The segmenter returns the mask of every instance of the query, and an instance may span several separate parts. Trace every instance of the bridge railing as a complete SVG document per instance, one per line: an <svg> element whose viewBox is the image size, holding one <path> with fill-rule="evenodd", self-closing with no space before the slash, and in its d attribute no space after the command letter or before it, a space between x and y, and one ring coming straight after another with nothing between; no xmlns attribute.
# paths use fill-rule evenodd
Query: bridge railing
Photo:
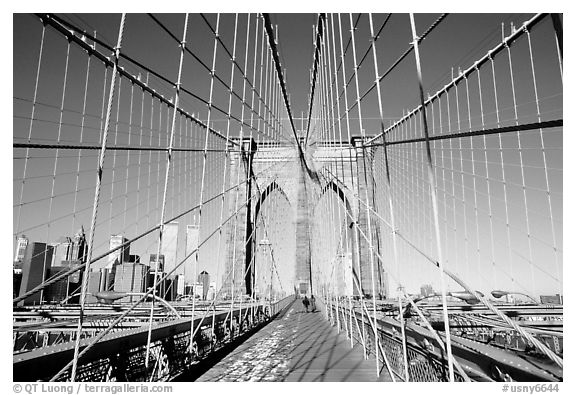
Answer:
<svg viewBox="0 0 576 395"><path fill-rule="evenodd" d="M233 342L243 335L259 327L287 307L293 300L293 295L271 304L249 304L232 312L223 312L194 319L194 327L201 326L190 342L192 320L185 318L155 325L151 333L149 362L145 363L148 330L147 326L108 334L96 344L79 360L76 381L168 381L188 370L212 353ZM74 357L74 340L64 343L46 347L19 354L13 356L13 381L39 381L49 380ZM58 376L58 381L70 381L70 370ZM90 338L81 339L81 350L89 344Z"/></svg>
<svg viewBox="0 0 576 395"><path fill-rule="evenodd" d="M379 346L377 355L385 369L387 362L397 381L442 382L449 381L447 361L446 355L438 345L431 332L415 323L409 323L404 326L408 367L404 368L403 348L400 322L390 317L380 317L375 320L377 328ZM513 353L479 342L452 335L452 351L455 358L463 368L467 376L473 381L562 381L562 371L550 364L526 363L526 360ZM345 307L343 302L337 308L332 304L327 313L331 322L351 340L351 346L358 344L364 348L367 356L375 357L376 351L374 332L370 319L361 311ZM455 371L455 381L465 381L464 377ZM404 377L407 370L408 378ZM444 338L441 332L439 337Z"/></svg>

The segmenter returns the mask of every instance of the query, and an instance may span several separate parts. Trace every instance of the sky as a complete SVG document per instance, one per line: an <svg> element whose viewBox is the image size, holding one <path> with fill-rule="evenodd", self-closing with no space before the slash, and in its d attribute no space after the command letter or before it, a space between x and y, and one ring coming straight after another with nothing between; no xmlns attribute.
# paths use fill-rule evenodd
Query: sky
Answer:
<svg viewBox="0 0 576 395"><path fill-rule="evenodd" d="M31 141L41 144L49 143L99 145L103 98L108 94L110 74L97 59L91 59L89 73L86 54L72 43L67 56L68 43L50 27L46 28L34 120L30 126L42 25L36 16L15 14L13 20L13 142L25 142L31 129ZM52 242L64 235L72 235L81 224L88 230L95 179L96 150L59 150L31 150L31 159L26 160L26 149L13 149L13 237L25 233L31 240ZM95 243L95 254L105 252L109 234L124 233L130 239L159 221L166 156L158 152L109 151L106 158L101 204ZM424 91L433 94L451 80L451 69L467 68L501 40L501 22L509 34L511 21L518 27L530 14L462 14L448 16L421 45ZM144 147L167 146L172 112L124 80L116 88L120 98L112 108L109 144L119 146L134 144ZM278 27L280 61L286 70L286 82L294 117L306 116L309 108L310 75L313 59L313 26L317 20L317 14L271 14L271 22ZM179 53L177 43L149 16L128 14L121 51L173 82L177 80ZM203 160L200 154L175 153L168 191L166 217L172 217L198 203ZM392 72L382 85L385 124L394 121L419 104L412 54ZM387 69L412 41L408 14L392 16L377 43L380 74ZM197 14L190 14L186 47L211 68L214 40L210 27L216 27L217 15L206 15L207 22ZM61 18L114 46L120 19L120 14L63 14ZM254 37L255 15L239 14L235 57L251 81L255 57L260 57L253 44L255 37L261 49L261 36ZM557 233L562 236L562 132L560 127L545 144L556 152L548 157L559 171L551 178L557 198L553 204ZM552 61L538 64L543 101L549 108L551 118L562 118L562 113L552 112L563 105L558 95L558 73ZM210 76L199 62L187 56L183 67L182 86L204 100L210 96ZM224 171L224 152L212 152L207 155L204 198L217 195L230 180ZM224 254L219 253L227 237L224 231L213 238L199 251L198 272L206 268L222 277ZM226 111L229 95L225 86L216 80L212 90L213 104L224 111L214 109L210 114L211 126L225 135L227 128ZM203 147L205 131L178 117L175 146L186 149ZM201 240L220 224L220 206L229 208L230 198L206 204L201 221ZM377 101L372 93L363 104L363 129L368 136L380 132ZM219 21L220 36L229 52L234 48L234 14L222 14ZM230 55L219 45L216 52L215 72L228 84L231 75ZM185 93L181 100L182 108L204 121L208 118L207 105ZM157 19L177 37L182 37L184 14L158 14ZM365 53L369 42L367 16L362 14L357 32L357 56ZM371 53L359 71L359 91L364 92L374 81ZM133 253L145 255L155 252L157 236L151 235L132 245ZM188 214L179 219L179 258L184 259L185 225L198 222L197 215ZM534 48L553 54L549 31L534 31ZM149 85L169 100L175 90L156 77L149 76ZM416 14L416 27L421 34L439 14ZM251 94L236 69L233 89L239 96ZM120 61L126 70L144 80L147 72L125 61ZM343 13L341 19L344 42L349 35L350 17ZM556 281L530 292L550 292L561 288ZM221 151L226 148L221 139L210 137L210 148ZM242 119L240 100L234 98L230 112ZM286 119L281 119L283 139L290 139L291 133ZM231 121L230 136L240 134L240 123ZM250 21L248 57L245 52L247 20ZM351 56L346 56L345 65L349 76L353 66ZM374 15L374 26L381 26L385 14ZM428 272L424 271L411 287L418 288ZM267 81L258 68L253 81ZM552 263L543 262L545 273L554 271ZM64 96L63 92L66 57L69 61ZM355 96L353 82L347 95L351 103ZM532 211L539 212L548 206L538 202ZM349 117L357 124L358 110L352 110ZM395 156L401 164L403 152L399 148ZM254 138L269 139L268 134L262 133ZM425 202L424 195L419 192L418 201ZM25 184L21 178L27 165ZM519 274L524 270L519 266L513 270ZM519 82L519 90L528 84ZM359 134L359 126L350 133ZM60 122L62 99L64 111ZM437 152L447 152L443 145Z"/></svg>

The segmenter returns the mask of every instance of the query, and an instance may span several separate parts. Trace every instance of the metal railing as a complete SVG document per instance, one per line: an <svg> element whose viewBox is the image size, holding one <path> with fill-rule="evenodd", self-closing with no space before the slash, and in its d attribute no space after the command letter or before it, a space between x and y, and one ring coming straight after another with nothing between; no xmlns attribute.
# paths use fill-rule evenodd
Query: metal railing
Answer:
<svg viewBox="0 0 576 395"><path fill-rule="evenodd" d="M483 343L452 335L452 350L455 358L460 364L471 381L562 381L562 370L550 364L530 364L513 352L497 348ZM431 332L416 323L408 322L404 327L406 342L409 381L422 382L440 382L449 381L446 356L439 347ZM356 308L348 308L341 305L337 309L334 305L326 311L332 324L352 339L351 346L358 345L364 348L367 356L375 357L376 350L371 321ZM402 355L403 351L400 321L389 317L381 317L376 319L379 346L378 357L385 364L383 353L385 353L396 380L406 381L404 364ZM455 381L465 381L463 376L455 371Z"/></svg>
<svg viewBox="0 0 576 395"><path fill-rule="evenodd" d="M141 327L108 334L103 338L83 357L79 359L76 381L168 381L188 370L214 352L235 341L248 332L258 329L261 325L269 321L290 305L295 297L291 296L270 304L258 304L248 305L241 309L236 309L232 312L223 312L194 320L194 326L202 325L190 342L191 328L189 319L180 319L152 326L149 367L145 367L145 359L148 329L146 325ZM49 380L72 358L74 350L74 341L62 343L18 354L13 357L13 381L28 381ZM68 371L58 377L58 381L70 381L70 372ZM81 339L81 350L88 344L90 338Z"/></svg>

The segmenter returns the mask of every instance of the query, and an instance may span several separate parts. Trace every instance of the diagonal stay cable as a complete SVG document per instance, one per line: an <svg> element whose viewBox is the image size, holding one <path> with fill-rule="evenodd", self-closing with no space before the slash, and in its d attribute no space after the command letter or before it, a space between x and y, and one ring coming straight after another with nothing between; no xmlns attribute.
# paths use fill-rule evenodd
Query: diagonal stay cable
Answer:
<svg viewBox="0 0 576 395"><path fill-rule="evenodd" d="M36 293L50 285L62 279L83 269L88 264L85 262L67 271L64 271L46 280L41 284L21 295L13 299L13 305ZM90 264L102 259L112 253L119 250L159 229L159 224L149 229L134 237L130 240L91 259ZM241 182L232 186L220 193L205 200L203 204L207 204L227 193L240 187L245 182ZM199 208L199 204L197 204L190 208L166 221L167 223L172 222ZM257 174L258 175L262 174L268 171L273 167L292 160L294 159L290 157L286 157L284 160L280 160Z"/></svg>
<svg viewBox="0 0 576 395"><path fill-rule="evenodd" d="M311 86L310 95L307 126L305 139L304 143L305 147L308 145L308 141L309 135L312 112L312 106L313 108L315 90L318 74L318 67L320 55L321 47L321 42L323 34L325 21L325 14L323 13L318 14L318 19L316 29L316 34L314 55L313 66L312 82Z"/></svg>
<svg viewBox="0 0 576 395"><path fill-rule="evenodd" d="M303 151L299 140L296 131L290 105L287 94L286 85L284 80L280 62L276 45L274 37L274 33L271 25L270 18L269 14L263 13L262 15L264 19L265 27L268 38L269 45L271 49L276 69L276 73L279 80L285 105L289 118L296 145L298 147L300 158L304 158Z"/></svg>

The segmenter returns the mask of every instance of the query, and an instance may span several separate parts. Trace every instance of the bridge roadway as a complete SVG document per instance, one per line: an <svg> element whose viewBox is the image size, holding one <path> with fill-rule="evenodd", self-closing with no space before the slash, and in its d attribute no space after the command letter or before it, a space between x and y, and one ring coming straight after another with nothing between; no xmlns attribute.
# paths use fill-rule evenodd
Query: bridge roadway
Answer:
<svg viewBox="0 0 576 395"><path fill-rule="evenodd" d="M296 300L289 308L272 322L251 337L198 378L197 381L211 382L218 381L266 381L301 382L344 382L359 381L363 382L392 381L385 368L377 378L374 358L365 360L361 346L357 344L351 348L350 341L343 333L338 334L336 328L331 326L320 311L305 313L300 300Z"/></svg>

